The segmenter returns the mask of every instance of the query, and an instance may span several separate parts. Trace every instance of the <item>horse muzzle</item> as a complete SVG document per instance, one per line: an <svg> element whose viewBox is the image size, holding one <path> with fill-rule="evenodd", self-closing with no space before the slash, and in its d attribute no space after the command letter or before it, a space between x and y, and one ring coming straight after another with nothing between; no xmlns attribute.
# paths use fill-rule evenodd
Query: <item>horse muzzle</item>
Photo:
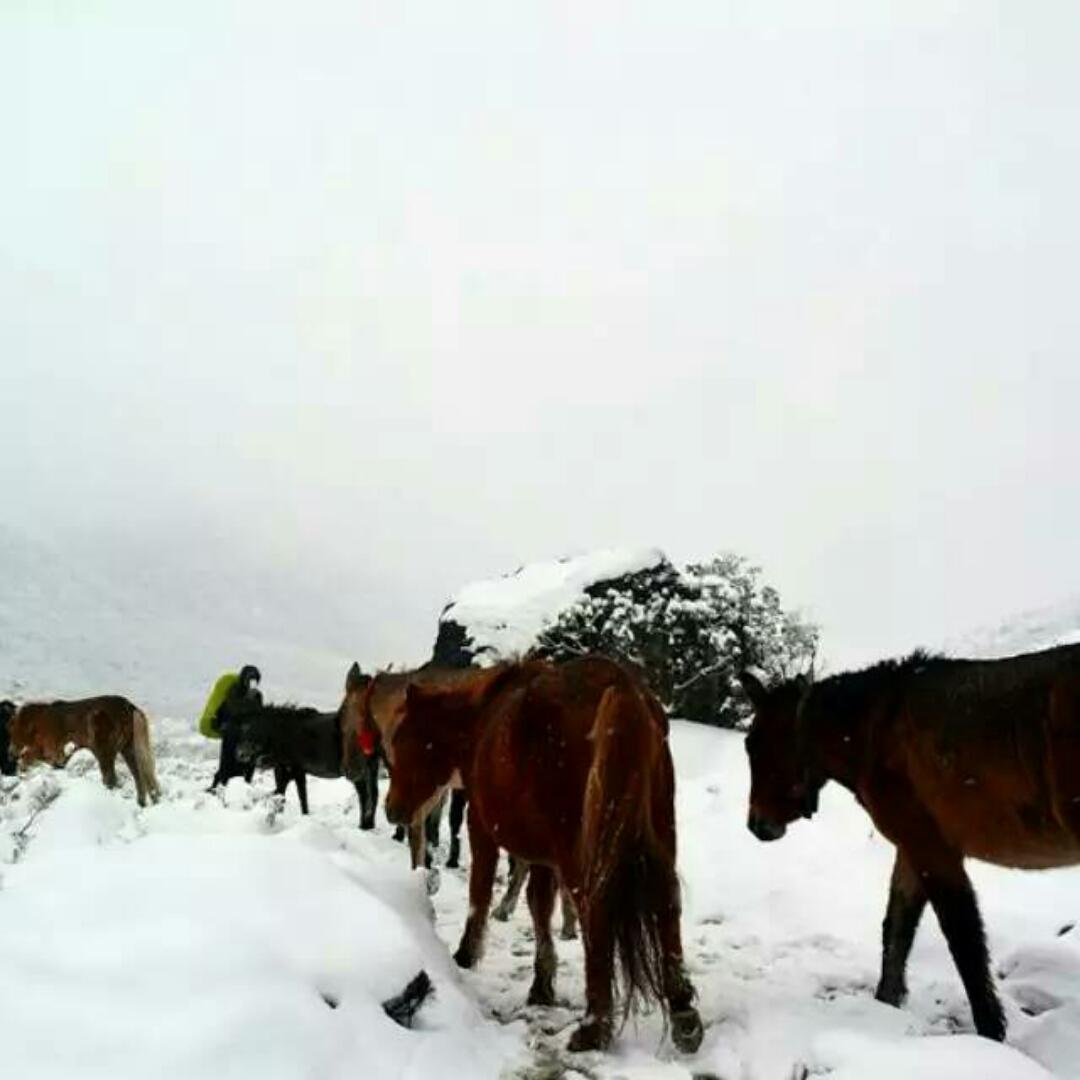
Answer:
<svg viewBox="0 0 1080 1080"><path fill-rule="evenodd" d="M786 832L786 825L772 822L752 810L749 815L747 824L749 829L758 840L765 842L775 841L783 837Z"/></svg>
<svg viewBox="0 0 1080 1080"><path fill-rule="evenodd" d="M392 801L388 794L384 805L386 816L389 823L393 825L407 825L411 822L409 815L405 814L399 806L396 801Z"/></svg>

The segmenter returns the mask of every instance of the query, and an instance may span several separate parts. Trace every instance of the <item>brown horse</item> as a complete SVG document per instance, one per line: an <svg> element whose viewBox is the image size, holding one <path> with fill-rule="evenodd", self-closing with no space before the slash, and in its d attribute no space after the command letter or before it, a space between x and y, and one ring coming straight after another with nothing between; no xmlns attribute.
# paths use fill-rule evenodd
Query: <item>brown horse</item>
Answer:
<svg viewBox="0 0 1080 1080"><path fill-rule="evenodd" d="M472 859L469 915L455 959L460 966L473 967L481 954L499 848L532 864L527 892L537 949L529 1004L553 1005L556 960L550 925L558 876L570 891L579 914L586 957L587 1016L569 1041L571 1051L605 1047L611 1040L616 956L621 968L625 1016L639 999L658 1001L670 1016L673 1040L681 1050L694 1051L704 1034L682 960L679 886L675 868L674 772L667 740L667 720L658 702L634 676L610 660L594 656L558 665L539 661L505 665L474 673L454 687L430 689L416 683L408 687L392 743L394 766L385 808L392 821L410 822L451 783L461 781L470 795L468 820Z"/></svg>
<svg viewBox="0 0 1080 1080"><path fill-rule="evenodd" d="M933 907L966 990L978 1033L1000 1041L1006 1032L1003 1013L992 983L983 928L973 888L963 866L966 857L1025 870L1080 863L1080 646L1067 646L997 661L953 660L918 654L812 684L799 678L767 690L752 673L741 677L756 714L746 741L752 777L748 826L760 840L777 840L790 822L815 812L819 789L831 779L850 789L897 851L883 930L883 956L877 999L898 1006L906 995L906 962L927 900Z"/></svg>
<svg viewBox="0 0 1080 1080"><path fill-rule="evenodd" d="M381 672L373 677L362 674L358 665L353 664L346 676L345 695L341 706L342 758L344 776L359 776L369 764L367 759L383 753L392 765L392 742L407 688L412 683L434 686L452 686L473 676L476 669L451 668L429 663L415 670L399 672ZM430 864L432 850L437 844L443 799L421 819L408 823L407 829L413 869ZM463 796L459 794L451 806L451 850L447 865L454 868L458 863L459 841Z"/></svg>
<svg viewBox="0 0 1080 1080"><path fill-rule="evenodd" d="M76 747L89 749L97 760L105 786L111 789L117 786L116 755L121 754L134 779L139 806L145 806L147 795L156 803L160 794L149 737L149 727L146 715L127 699L119 696L103 696L88 699L25 704L18 709L10 723L11 752L22 767L39 760L60 768L66 763L66 746L72 742Z"/></svg>

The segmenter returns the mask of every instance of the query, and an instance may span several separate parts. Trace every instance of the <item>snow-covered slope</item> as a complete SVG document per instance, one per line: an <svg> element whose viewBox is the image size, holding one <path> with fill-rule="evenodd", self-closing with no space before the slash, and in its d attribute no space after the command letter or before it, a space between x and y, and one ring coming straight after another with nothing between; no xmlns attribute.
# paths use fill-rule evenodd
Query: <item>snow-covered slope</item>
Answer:
<svg viewBox="0 0 1080 1080"><path fill-rule="evenodd" d="M1041 650L1055 645L1080 642L1080 597L1061 603L1020 613L996 625L977 629L949 641L945 644L945 651L956 656L1000 657Z"/></svg>
<svg viewBox="0 0 1080 1080"><path fill-rule="evenodd" d="M353 625L335 603L317 592L255 568L222 569L225 559L209 545L202 557L160 550L129 552L56 545L0 525L0 697L33 698L115 692L130 696L153 714L198 715L212 681L223 670L253 661L263 670L270 696L333 706L352 657L345 650Z"/></svg>
<svg viewBox="0 0 1080 1080"><path fill-rule="evenodd" d="M440 618L440 636L445 637L449 628L457 628L467 642L467 649L481 662L523 654L532 646L541 629L582 596L587 588L656 567L666 561L663 551L653 548L638 549L606 549L550 562L528 564L507 575L466 585L447 605Z"/></svg>
<svg viewBox="0 0 1080 1080"><path fill-rule="evenodd" d="M0 1031L5 1075L31 1080L79 1076L197 1078L403 1077L634 1080L690 1080L691 1075L753 1080L829 1077L833 1080L1032 1080L1080 1077L1080 933L1075 929L1080 871L1025 873L973 866L1010 1027L1010 1046L975 1038L963 992L936 924L926 918L911 961L909 1006L897 1011L872 1000L891 851L847 793L828 787L817 819L796 825L781 843L761 845L744 828L748 775L740 735L675 722L671 735L678 776L680 869L685 891L684 942L708 1030L701 1051L690 1061L674 1055L655 1014L628 1025L611 1054L571 1057L563 1048L584 1001L581 942L559 942L558 1007L532 1010L524 1005L532 964L532 944L524 902L510 924L492 924L486 955L475 971L459 972L449 960L467 912L467 871L443 871L431 925L425 892L382 818L374 835L356 830L356 796L345 781L312 781L313 817L300 819L292 792L284 812L276 811L264 776L253 790L234 780L222 802L201 792L213 768L213 747L180 723L157 723L156 742L165 801L140 812L130 790L105 792L84 753L63 774L40 770L19 782L3 781L0 819ZM421 965L433 975L437 996L411 1033L395 1027L379 1012L378 1001L401 988Z"/></svg>

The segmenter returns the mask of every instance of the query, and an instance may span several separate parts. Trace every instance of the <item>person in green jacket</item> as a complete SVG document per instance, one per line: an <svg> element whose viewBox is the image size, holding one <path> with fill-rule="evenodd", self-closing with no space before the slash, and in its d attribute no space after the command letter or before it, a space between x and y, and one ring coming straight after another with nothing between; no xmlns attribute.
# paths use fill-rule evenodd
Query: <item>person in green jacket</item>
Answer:
<svg viewBox="0 0 1080 1080"><path fill-rule="evenodd" d="M218 786L223 786L234 776L243 776L250 784L254 771L254 763L243 767L237 760L237 740L235 726L229 722L240 710L261 706L262 698L258 685L261 681L261 674L256 666L248 664L243 666L238 673L226 673L216 681L199 722L200 732L209 738L219 738L222 744L219 765L209 789L212 793Z"/></svg>

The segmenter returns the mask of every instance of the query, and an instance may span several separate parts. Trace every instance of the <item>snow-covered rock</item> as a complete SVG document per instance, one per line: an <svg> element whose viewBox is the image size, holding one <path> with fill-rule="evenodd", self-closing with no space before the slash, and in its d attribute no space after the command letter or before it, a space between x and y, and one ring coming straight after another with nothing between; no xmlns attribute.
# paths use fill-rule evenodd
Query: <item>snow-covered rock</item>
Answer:
<svg viewBox="0 0 1080 1080"><path fill-rule="evenodd" d="M668 562L663 552L654 548L601 550L549 562L530 564L504 576L467 585L449 603L441 613L434 653L435 660L456 665L491 662L524 654L533 645L541 629L590 590L602 588L623 578L658 568Z"/></svg>

